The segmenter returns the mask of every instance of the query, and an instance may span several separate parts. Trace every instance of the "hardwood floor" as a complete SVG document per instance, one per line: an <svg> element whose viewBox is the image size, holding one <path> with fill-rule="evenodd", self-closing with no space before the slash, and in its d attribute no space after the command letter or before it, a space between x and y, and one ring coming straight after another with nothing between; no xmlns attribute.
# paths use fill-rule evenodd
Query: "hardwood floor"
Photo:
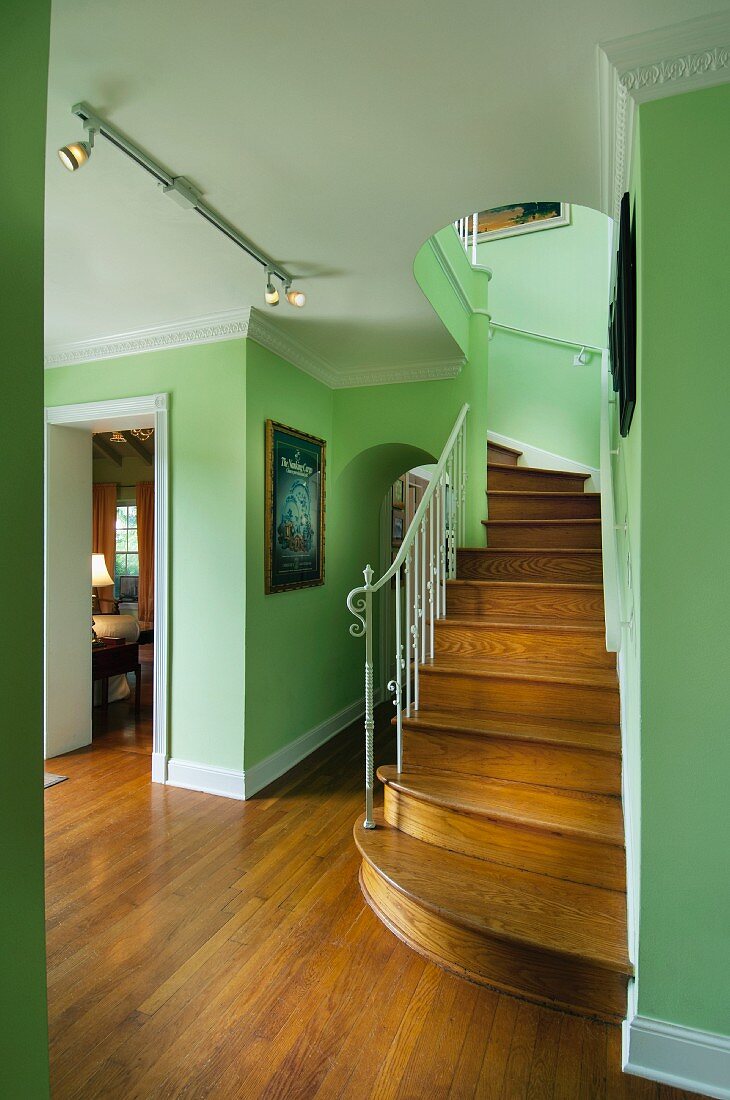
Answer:
<svg viewBox="0 0 730 1100"><path fill-rule="evenodd" d="M362 794L362 728L356 724L246 804L150 783L148 759L117 731L96 738L91 747L58 759L69 781L46 790L49 1001L53 1097L60 1098L308 1098L491 1098L545 1100L677 1100L686 1094L620 1073L620 1028L534 1005L467 982L424 960L395 938L366 906L357 883L359 858L352 840L352 822L360 809ZM394 759L388 704L378 714L377 756L382 762Z"/></svg>
<svg viewBox="0 0 730 1100"><path fill-rule="evenodd" d="M141 705L139 714L135 715L134 709L130 702L124 700L110 704L106 710L100 707L94 707L92 713L92 735L95 742L108 748L117 748L150 756L152 751L153 685L153 643L139 646L139 653L142 672Z"/></svg>

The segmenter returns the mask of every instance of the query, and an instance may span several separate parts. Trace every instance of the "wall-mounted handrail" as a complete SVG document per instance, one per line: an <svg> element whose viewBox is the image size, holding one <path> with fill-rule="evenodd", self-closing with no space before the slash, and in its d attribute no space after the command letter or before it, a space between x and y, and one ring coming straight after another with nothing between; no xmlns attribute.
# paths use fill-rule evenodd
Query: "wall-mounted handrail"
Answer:
<svg viewBox="0 0 730 1100"><path fill-rule="evenodd" d="M365 796L366 807L364 828L374 828L373 808L374 768L373 752L374 714L372 596L393 578L395 583L396 676L387 686L393 692L397 719L397 767L402 771L402 721L404 710L407 717L419 708L419 665L434 656L435 636L434 623L446 615L447 581L456 577L456 547L463 544L467 473L466 468L466 420L469 408L466 403L460 411L430 480L392 564L378 580L373 582L373 568L368 564L363 571L365 584L352 590L347 597L347 607L358 621L350 626L352 636L365 638Z"/></svg>
<svg viewBox="0 0 730 1100"><path fill-rule="evenodd" d="M618 652L621 645L621 611L619 585L611 444L610 399L612 388L609 370L609 352L605 348L602 353L601 366L600 454L602 559L605 617L606 647L609 652Z"/></svg>
<svg viewBox="0 0 730 1100"><path fill-rule="evenodd" d="M490 328L497 330L508 332L533 338L561 346L575 348L582 350L598 353L603 353L605 348L584 342L579 342L561 338L542 333L500 323L495 321L490 321Z"/></svg>

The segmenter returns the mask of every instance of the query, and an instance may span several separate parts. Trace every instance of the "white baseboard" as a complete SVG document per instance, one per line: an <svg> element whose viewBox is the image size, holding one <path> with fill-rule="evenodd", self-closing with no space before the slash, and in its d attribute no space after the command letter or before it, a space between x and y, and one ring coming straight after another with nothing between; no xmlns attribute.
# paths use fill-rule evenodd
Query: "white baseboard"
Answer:
<svg viewBox="0 0 730 1100"><path fill-rule="evenodd" d="M249 798L281 776L314 751L363 715L364 711L363 699L359 699L256 764L245 770L245 797ZM376 704L380 700L381 692L377 692Z"/></svg>
<svg viewBox="0 0 730 1100"><path fill-rule="evenodd" d="M240 800L244 799L244 773L218 767L180 760L170 759L167 765L167 784L173 786Z"/></svg>
<svg viewBox="0 0 730 1100"><path fill-rule="evenodd" d="M600 473L599 469L553 453L491 431L487 431L487 440L523 452L522 464L543 469L558 470L590 474L590 481L585 484L588 491L600 492Z"/></svg>
<svg viewBox="0 0 730 1100"><path fill-rule="evenodd" d="M165 784L167 781L167 757L165 753L157 752L152 752L152 782Z"/></svg>
<svg viewBox="0 0 730 1100"><path fill-rule="evenodd" d="M723 1100L730 1100L730 1038L637 1015L631 1016L624 1024L624 1072L650 1079L680 1089Z"/></svg>
<svg viewBox="0 0 730 1100"><path fill-rule="evenodd" d="M165 782L169 785L240 800L247 799L280 777L314 751L363 715L364 709L363 699L358 700L243 772L235 771L187 761L172 759L166 762L166 779L165 774L165 757L160 753L161 760L157 765L153 757L153 781ZM375 694L375 705L382 701L383 693L381 688Z"/></svg>

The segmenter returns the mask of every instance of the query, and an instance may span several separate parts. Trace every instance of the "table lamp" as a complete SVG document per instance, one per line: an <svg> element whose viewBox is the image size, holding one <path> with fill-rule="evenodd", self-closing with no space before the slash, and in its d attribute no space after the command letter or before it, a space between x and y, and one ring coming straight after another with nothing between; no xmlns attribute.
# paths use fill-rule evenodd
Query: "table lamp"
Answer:
<svg viewBox="0 0 730 1100"><path fill-rule="evenodd" d="M100 553L92 553L92 560L92 640L96 641L96 636L93 624L93 614L99 599L93 589L105 587L114 587L114 582L109 573L105 561L104 555Z"/></svg>

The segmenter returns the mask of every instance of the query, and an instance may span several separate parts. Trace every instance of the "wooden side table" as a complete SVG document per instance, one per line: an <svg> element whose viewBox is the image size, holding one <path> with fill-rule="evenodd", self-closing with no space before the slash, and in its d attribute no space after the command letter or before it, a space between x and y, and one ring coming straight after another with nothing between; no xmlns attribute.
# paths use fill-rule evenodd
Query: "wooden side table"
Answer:
<svg viewBox="0 0 730 1100"><path fill-rule="evenodd" d="M135 676L134 709L136 714L140 713L141 695L141 665L139 659L139 646L137 642L128 643L121 639L106 639L92 646L92 682L102 680L102 706L106 709L108 705L108 677L133 672Z"/></svg>

